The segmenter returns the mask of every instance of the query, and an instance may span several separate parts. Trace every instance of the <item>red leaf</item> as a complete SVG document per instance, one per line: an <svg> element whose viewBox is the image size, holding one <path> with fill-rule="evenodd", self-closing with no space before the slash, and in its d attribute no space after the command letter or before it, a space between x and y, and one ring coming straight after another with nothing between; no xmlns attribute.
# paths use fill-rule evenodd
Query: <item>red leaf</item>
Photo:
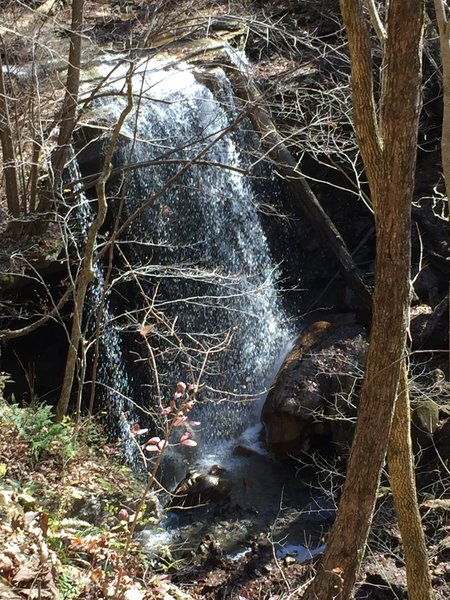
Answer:
<svg viewBox="0 0 450 600"><path fill-rule="evenodd" d="M190 411L190 409L194 406L195 402L191 400L190 401L184 402L180 407L182 411L186 413Z"/></svg>
<svg viewBox="0 0 450 600"><path fill-rule="evenodd" d="M157 445L161 452L168 444L167 440L161 440Z"/></svg>
<svg viewBox="0 0 450 600"><path fill-rule="evenodd" d="M118 514L117 516L120 521L128 521L129 517L129 514L127 510L123 508L118 512Z"/></svg>
<svg viewBox="0 0 450 600"><path fill-rule="evenodd" d="M160 448L156 445L149 445L145 447L145 450L149 452L161 452Z"/></svg>
<svg viewBox="0 0 450 600"><path fill-rule="evenodd" d="M132 434L136 436L142 435L146 433L148 433L148 428L142 429L141 429L139 424L137 422L131 429Z"/></svg>
<svg viewBox="0 0 450 600"><path fill-rule="evenodd" d="M181 381L176 384L176 392L180 394L184 394L185 393L187 388L186 383L185 383Z"/></svg>
<svg viewBox="0 0 450 600"><path fill-rule="evenodd" d="M197 442L194 440L190 439L186 439L181 442L184 446L193 447L197 446Z"/></svg>
<svg viewBox="0 0 450 600"><path fill-rule="evenodd" d="M150 325L140 324L138 327L138 332L141 336L145 338L146 337L151 333L154 328L153 325L149 324Z"/></svg>
<svg viewBox="0 0 450 600"><path fill-rule="evenodd" d="M150 445L154 444L158 444L161 440L160 437L152 437L145 443Z"/></svg>

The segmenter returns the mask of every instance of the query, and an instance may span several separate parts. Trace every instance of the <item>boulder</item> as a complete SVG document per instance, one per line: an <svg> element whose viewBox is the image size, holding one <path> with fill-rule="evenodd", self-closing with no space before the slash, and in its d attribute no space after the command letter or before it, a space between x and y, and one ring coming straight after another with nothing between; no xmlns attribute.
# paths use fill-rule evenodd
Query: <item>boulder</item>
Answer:
<svg viewBox="0 0 450 600"><path fill-rule="evenodd" d="M332 443L340 455L345 457L352 442L357 413L357 406L368 344L367 334L363 327L354 323L331 323L327 321L318 321L303 331L286 357L268 393L262 412L262 421L265 427L267 448L279 458L298 455ZM450 418L443 422L440 413L446 407L450 407L450 385L439 368L428 371L423 370L411 378L410 389L412 424L411 431L415 455L420 463L427 464L435 457L436 447L445 461L450 457L450 445L449 441ZM430 311L419 311L420 315Z"/></svg>
<svg viewBox="0 0 450 600"><path fill-rule="evenodd" d="M407 600L408 596L406 576L406 571L404 567L399 564L393 556L379 554L375 554L363 567L365 574L365 581L357 589L355 593L355 600Z"/></svg>
<svg viewBox="0 0 450 600"><path fill-rule="evenodd" d="M106 502L104 498L97 492L77 487L72 486L67 489L66 505L67 503L66 514L67 518L76 518L87 522L97 526L101 523L105 516Z"/></svg>
<svg viewBox="0 0 450 600"><path fill-rule="evenodd" d="M173 494L168 506L170 510L178 511L191 509L207 505L211 503L220 503L228 501L231 489L231 482L221 476L227 471L219 465L214 465L206 472L200 469L194 469L188 472L185 477L180 483Z"/></svg>
<svg viewBox="0 0 450 600"><path fill-rule="evenodd" d="M362 377L367 346L367 335L365 329L357 324L344 324L319 321L307 328L299 337L283 363L273 385L269 391L262 412L262 420L265 427L268 449L280 458L296 455L303 451L308 451L318 438L332 439L337 443L347 444L353 435L353 427L346 419L354 420L356 413L355 403L360 381Z"/></svg>

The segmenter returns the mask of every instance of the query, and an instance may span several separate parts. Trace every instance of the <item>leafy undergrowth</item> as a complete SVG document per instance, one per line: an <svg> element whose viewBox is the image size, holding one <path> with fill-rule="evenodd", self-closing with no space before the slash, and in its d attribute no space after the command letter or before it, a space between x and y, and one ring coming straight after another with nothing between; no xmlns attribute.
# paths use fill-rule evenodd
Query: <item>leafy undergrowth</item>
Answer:
<svg viewBox="0 0 450 600"><path fill-rule="evenodd" d="M167 575L154 575L140 547L133 543L124 551L130 525L143 490L143 484L135 474L114 459L115 448L107 444L92 423L85 423L74 440L76 429L69 421L57 426L52 422L50 410L44 406L35 406L23 409L0 400L0 597L52 600L119 598L125 600L150 600L164 598L187 598L185 594L175 589ZM137 518L143 522L154 521L157 511L157 503L150 498Z"/></svg>
<svg viewBox="0 0 450 600"><path fill-rule="evenodd" d="M137 543L127 543L131 524L137 518L139 528L158 521L160 514L157 499L151 493L136 516L145 481L117 461L117 449L106 440L98 426L91 421L77 428L68 420L55 425L50 408L37 404L24 409L8 403L0 398L0 598L11 600L98 600L103 599L126 600L288 600L301 597L303 588L314 575L316 559L306 564L299 564L291 552L277 553L263 530L245 539L246 550L238 555L228 555L214 535L206 536L178 561L169 547L169 561L150 558ZM387 487L380 497L370 544L355 599L392 600L406 597L406 584L401 545L390 493ZM430 491L422 500L422 512L429 545L433 583L437 600L450 598L450 516L449 481L437 470L426 473ZM243 517L231 514L225 522L218 507L211 507L203 518L220 520L224 527L235 527Z"/></svg>
<svg viewBox="0 0 450 600"><path fill-rule="evenodd" d="M256 544L239 560L223 556L219 545L213 540L204 540L200 548L184 561L161 568L145 554L139 544L131 543L125 552L130 524L137 517L140 526L158 520L158 502L152 495L147 498L140 515L135 514L145 483L135 474L116 460L117 449L102 436L97 425L89 421L78 429L68 420L60 424L53 423L51 410L46 405L35 405L25 408L9 404L0 398L0 596L13 600L39 598L43 600L95 600L99 599L134 600L185 600L201 598L245 598L283 600L291 597L290 588L301 586L312 572L310 566L301 566L289 557L280 564L273 556L271 545L260 546Z"/></svg>

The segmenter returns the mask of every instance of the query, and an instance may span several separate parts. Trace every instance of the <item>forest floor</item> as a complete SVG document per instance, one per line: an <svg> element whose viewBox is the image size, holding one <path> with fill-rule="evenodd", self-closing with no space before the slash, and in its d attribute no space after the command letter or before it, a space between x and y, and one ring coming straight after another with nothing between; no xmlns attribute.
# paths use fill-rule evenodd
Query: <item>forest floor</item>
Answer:
<svg viewBox="0 0 450 600"><path fill-rule="evenodd" d="M118 600L227 600L287 600L301 597L301 591L314 575L316 558L304 552L307 547L275 544L271 538L272 526L245 537L243 551L231 554L222 547L219 537L213 533L190 541L189 549L169 544L151 552L138 534L150 526L155 534L161 533L167 515L152 492L140 506L145 480L120 463L120 448L109 443L96 422L84 421L79 428L67 421L61 425L53 424L48 407L35 405L23 409L1 401L0 408L0 597L5 600L97 600L111 598ZM407 598L405 569L401 554L401 543L389 488L381 487L372 533L355 598L359 600L394 600ZM450 522L449 473L444 474L436 468L427 468L420 477L428 492L422 494L421 510L428 539L433 582L437 600L450 598ZM192 527L215 522L226 528L245 527L249 521L258 522L259 516L228 513L225 521L221 506L210 505L199 514L192 510ZM130 529L136 517L138 537L130 540Z"/></svg>
<svg viewBox="0 0 450 600"><path fill-rule="evenodd" d="M45 407L34 405L23 409L0 400L0 598L11 600L39 598L90 600L112 598L131 600L143 600L203 598L287 598L307 580L312 572L311 567L299 565L294 558L287 556L278 562L269 543L257 545L248 539L249 548L245 555L231 558L223 555L215 539L203 539L199 547L177 560L175 548L166 548L157 555L150 554L137 542L129 540L130 528L139 506L137 532L150 524L155 526L161 516L158 503L151 493L141 507L139 503L144 487L144 479L119 463L119 447L109 444L96 425L86 421L78 428L67 422L59 427L52 423L51 414Z"/></svg>

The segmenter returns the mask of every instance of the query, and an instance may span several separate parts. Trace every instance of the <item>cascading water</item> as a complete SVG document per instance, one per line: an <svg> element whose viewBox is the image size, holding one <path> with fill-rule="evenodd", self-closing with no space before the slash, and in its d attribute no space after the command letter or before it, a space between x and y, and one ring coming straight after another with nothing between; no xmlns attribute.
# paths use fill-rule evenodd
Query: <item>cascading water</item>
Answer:
<svg viewBox="0 0 450 600"><path fill-rule="evenodd" d="M171 65L148 59L133 74L134 112L127 118L115 156L116 174L109 188L111 210L121 223L135 215L116 244L114 268L102 325L103 362L99 375L100 387L107 391L106 402L116 421L124 422L123 415L135 405L153 412L153 420L169 402L179 380L199 387L191 417L202 425L195 435L199 446L182 452L177 444L165 449L163 479L169 489L186 474L186 462L208 468L216 461L225 466L235 512L228 521L217 515L212 519L167 516L158 530L143 531L141 540L151 553L163 545L196 544L212 529L224 551L239 556L253 534L261 528L272 527L280 512L280 502L291 511L288 536L284 521L278 536L295 544L305 532L297 507L306 500L305 489L289 468L279 464L262 452L245 459L232 452L239 434L248 446L256 441L251 433L257 426L260 406L283 352L293 336L277 290L278 269L270 250L260 209L264 205L273 205L279 190L267 164L252 165L251 153L257 155L258 140L235 102L230 84L222 70L200 72L185 64ZM125 106L125 74L115 70L117 81L102 90L102 100L95 103L95 121L99 126L115 124Z"/></svg>
<svg viewBox="0 0 450 600"><path fill-rule="evenodd" d="M111 293L116 303L115 325L122 330L124 354L130 354L130 363L126 379L111 363L108 387L114 387L117 394L128 395L129 389L123 389L123 380L132 387L132 400L142 407L157 406L156 400L167 403L179 379L201 386L193 417L201 422L201 442L204 453L218 447L216 442L230 440L248 426L252 402L263 394L275 361L290 337L285 315L280 308L276 284L277 272L258 211L260 204L272 204L273 185L261 185L254 176L271 175L266 166L252 171L249 151L256 141L234 100L231 87L222 70L216 69L208 78L216 93L199 81L199 74L182 62L171 68L160 61L146 61L133 77L135 109L124 125L115 163L120 166L134 165L134 169L124 171L121 194L125 201L124 213L128 217L148 202L148 207L133 221L120 242L118 254L129 267L116 280ZM110 122L119 116L125 105L123 94L124 78L119 77L107 90L114 96L95 107L96 120ZM139 327L150 333L149 341L154 350L153 373L142 360L143 349L137 341ZM103 360L110 362L112 356L103 356Z"/></svg>
<svg viewBox="0 0 450 600"><path fill-rule="evenodd" d="M129 418L134 406L129 402L130 390L122 355L121 341L118 332L111 326L114 316L110 311L110 305L108 293L104 294L105 286L105 278L101 267L97 261L93 263L94 281L88 288L85 314L84 317L87 333L95 338L96 320L100 320L100 329L103 333L99 340L102 359L99 368L97 383L104 385L109 397L111 412L109 416L109 424L114 423L114 434L123 441L123 451L127 461L131 463L135 460L136 452L136 446L133 442L130 432ZM79 182L74 187L75 196L80 200L69 214L65 222L66 228L65 239L72 239L72 246L78 250L80 265L89 226L94 217L89 201ZM69 174L72 180L80 182L82 178L77 161L73 155L69 165ZM75 227L71 222L73 215L77 221ZM97 310L102 305L102 312ZM74 231L76 236L71 238Z"/></svg>

